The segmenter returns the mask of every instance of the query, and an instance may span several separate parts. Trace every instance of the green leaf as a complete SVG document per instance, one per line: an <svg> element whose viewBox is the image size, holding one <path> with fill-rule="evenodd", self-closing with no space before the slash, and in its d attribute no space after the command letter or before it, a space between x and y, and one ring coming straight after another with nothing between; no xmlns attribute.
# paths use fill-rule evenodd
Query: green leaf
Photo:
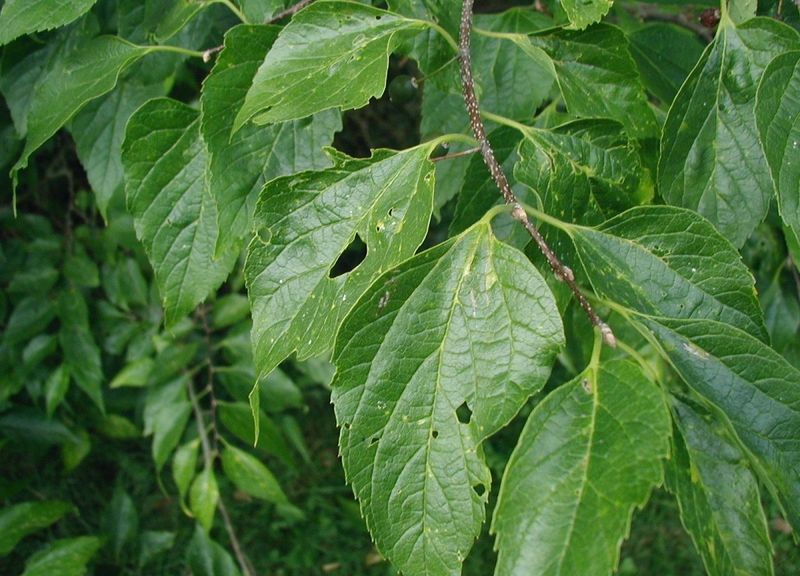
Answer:
<svg viewBox="0 0 800 576"><path fill-rule="evenodd" d="M756 16L758 4L757 0L730 0L728 4L728 15L734 24L741 24Z"/></svg>
<svg viewBox="0 0 800 576"><path fill-rule="evenodd" d="M685 209L663 206L646 206L632 209L608 221L597 228L573 227L568 228L587 274L598 295L643 314L676 319L703 318L726 322L765 341L768 339L760 307L755 296L754 281L734 247L717 232L711 224L695 213Z"/></svg>
<svg viewBox="0 0 800 576"><path fill-rule="evenodd" d="M100 286L99 271L96 263L82 250L77 250L66 258L63 269L64 276L74 287L81 287L94 288Z"/></svg>
<svg viewBox="0 0 800 576"><path fill-rule="evenodd" d="M48 417L52 416L57 408L63 400L69 388L70 377L69 370L64 364L60 364L50 375L45 383L45 396L46 410Z"/></svg>
<svg viewBox="0 0 800 576"><path fill-rule="evenodd" d="M200 440L196 439L187 443L177 449L173 457L172 468L172 475L178 490L180 507L189 515L189 510L185 506L185 498L191 484L195 476Z"/></svg>
<svg viewBox="0 0 800 576"><path fill-rule="evenodd" d="M389 55L398 44L404 32L420 31L428 27L425 22L410 19L359 3L339 0L322 0L297 13L281 32L258 71L233 124L234 133L252 118L258 125L302 118L329 108L351 109L365 106L372 97L380 96L385 88Z"/></svg>
<svg viewBox="0 0 800 576"><path fill-rule="evenodd" d="M294 460L280 427L264 413L260 411L257 419L259 423L259 433L257 439L255 435L255 422L249 405L243 402L232 403L224 402L219 402L217 416L224 427L242 441L259 449L274 455L288 466L294 467ZM266 399L271 402L271 397Z"/></svg>
<svg viewBox="0 0 800 576"><path fill-rule="evenodd" d="M273 474L263 463L253 456L228 444L222 452L221 459L224 472L227 478L233 482L238 489L256 498L278 504L288 503L287 498Z"/></svg>
<svg viewBox="0 0 800 576"><path fill-rule="evenodd" d="M6 436L17 441L47 444L61 444L78 442L77 436L61 422L47 417L38 411L19 406L0 417L0 430Z"/></svg>
<svg viewBox="0 0 800 576"><path fill-rule="evenodd" d="M683 83L702 55L704 46L699 40L695 32L675 25L664 23L652 23L635 30L629 36L631 54L637 64L644 86L650 91L665 105L671 104Z"/></svg>
<svg viewBox="0 0 800 576"><path fill-rule="evenodd" d="M737 28L724 20L714 41L707 49L679 92L668 114L661 139L661 153L658 169L658 183L661 195L669 203L693 209L705 216L739 248L767 213L773 188L766 160L758 139L754 113L754 105L758 80L771 58L798 45L799 36L793 29L772 19L755 18Z"/></svg>
<svg viewBox="0 0 800 576"><path fill-rule="evenodd" d="M199 113L185 104L164 98L149 101L136 111L128 122L122 155L129 211L133 214L138 238L142 241L155 273L168 327L172 326L201 302L226 279L238 253L229 251L216 260L214 255L217 233L217 218L214 200L206 186L206 151L199 132Z"/></svg>
<svg viewBox="0 0 800 576"><path fill-rule="evenodd" d="M124 187L121 148L125 133L125 127L132 113L149 99L163 95L165 88L163 83L147 84L132 79L121 82L110 94L91 102L74 117L70 130L75 140L78 156L85 170L101 214L105 218L112 199L122 196Z"/></svg>
<svg viewBox="0 0 800 576"><path fill-rule="evenodd" d="M39 334L45 330L55 316L56 308L50 299L42 295L29 296L19 301L12 312L3 331L3 343L13 345L27 340Z"/></svg>
<svg viewBox="0 0 800 576"><path fill-rule="evenodd" d="M214 328L223 328L231 326L247 318L250 312L249 302L246 296L236 293L232 293L217 299L214 303L211 323Z"/></svg>
<svg viewBox="0 0 800 576"><path fill-rule="evenodd" d="M723 414L725 423L733 430L747 452L761 481L766 484L785 510L792 525L800 525L800 399L800 372L764 343L729 325L710 320L676 320L642 317L641 321L653 332L670 362L688 386Z"/></svg>
<svg viewBox="0 0 800 576"><path fill-rule="evenodd" d="M378 151L369 159L352 159L336 154L336 167L322 172L307 172L270 181L263 189L255 213L256 238L250 243L245 271L253 318L252 341L257 378L263 377L296 350L300 359L321 354L332 346L337 328L360 296L379 274L412 255L426 235L431 212L433 183L433 164L428 159L432 146L425 145L396 153ZM367 245L367 256L353 271L332 278L337 260L357 236Z"/></svg>
<svg viewBox="0 0 800 576"><path fill-rule="evenodd" d="M416 256L378 278L355 307L340 330L334 356L337 372L332 388L344 467L380 552L405 573L456 574L483 522L491 475L482 455L481 442L506 424L529 398L543 387L556 354L563 343L562 326L553 298L541 276L522 253L494 239L488 222L484 220L454 239Z"/></svg>
<svg viewBox="0 0 800 576"><path fill-rule="evenodd" d="M119 560L124 547L134 541L138 535L139 519L134 503L130 495L122 487L117 486L105 515L103 526L103 533L108 536L110 545L115 559Z"/></svg>
<svg viewBox="0 0 800 576"><path fill-rule="evenodd" d="M231 557L225 549L217 543L210 539L209 535L197 524L194 533L187 550L188 562L193 576L240 576L240 573Z"/></svg>
<svg viewBox="0 0 800 576"><path fill-rule="evenodd" d="M104 413L103 388L104 379L100 351L91 332L87 305L81 293L75 290L65 290L60 293L58 303L58 310L61 326L59 333L59 339L64 359L64 364L76 385L84 391L99 409Z"/></svg>
<svg viewBox="0 0 800 576"><path fill-rule="evenodd" d="M583 30L588 26L598 22L607 14L613 3L613 0L561 0L561 4L569 19L572 28Z"/></svg>
<svg viewBox="0 0 800 576"><path fill-rule="evenodd" d="M152 454L157 470L160 471L169 456L178 444L191 414L192 408L187 398L187 381L185 375L163 385L152 387L148 390L144 412L144 436L153 435Z"/></svg>
<svg viewBox="0 0 800 576"><path fill-rule="evenodd" d="M138 559L138 566L141 568L160 555L168 551L173 547L175 540L175 532L144 530L140 536L140 547Z"/></svg>
<svg viewBox="0 0 800 576"><path fill-rule="evenodd" d="M531 414L505 470L492 527L497 536L498 561L495 573L506 575L535 574L539 575L572 574L610 575L617 567L620 543L628 535L633 509L644 505L652 488L661 482L663 474L662 460L669 456L670 420L662 392L633 363L616 360L591 368L550 394Z"/></svg>
<svg viewBox="0 0 800 576"><path fill-rule="evenodd" d="M89 10L97 0L73 0L69 2L64 2L60 0L6 0L0 11L0 45L6 44L18 37L27 34L53 29L67 24L78 18Z"/></svg>
<svg viewBox="0 0 800 576"><path fill-rule="evenodd" d="M88 41L62 59L57 60L53 66L37 85L32 95L27 120L27 138L23 153L10 172L15 183L19 171L27 166L29 156L62 127L83 107L90 101L112 90L120 73L125 67L151 50L146 47L136 46L120 38L112 36L102 36Z"/></svg>
<svg viewBox="0 0 800 576"><path fill-rule="evenodd" d="M265 22L270 19L273 15L285 8L287 0L240 0L239 4L248 21L256 24Z"/></svg>
<svg viewBox="0 0 800 576"><path fill-rule="evenodd" d="M10 553L21 539L26 536L49 526L57 521L73 509L72 505L66 502L58 501L41 501L39 502L27 502L4 507L0 512L0 556L4 556Z"/></svg>
<svg viewBox="0 0 800 576"><path fill-rule="evenodd" d="M201 131L208 147L209 161L209 186L218 206L219 236L217 240L217 252L224 251L227 247L240 244L252 225L252 215L257 196L264 183L277 177L305 170L327 168L331 163L321 152L322 147L330 144L334 133L342 128L339 112L328 111L309 118L282 123L270 127L245 125L231 137L231 133L236 113L241 107L255 75L281 29L275 26L242 26L230 29L225 36L225 48L219 56L215 67L203 84Z"/></svg>
<svg viewBox="0 0 800 576"><path fill-rule="evenodd" d="M194 480L191 487L189 495L189 502L190 508L198 523L207 534L213 525L214 516L219 498L219 492L215 475L212 467L206 467Z"/></svg>
<svg viewBox="0 0 800 576"><path fill-rule="evenodd" d="M681 434L673 434L672 458L667 465L667 482L670 489L677 497L683 522L703 560L709 574L744 574L756 576L769 576L773 575L772 548L756 479L747 465L746 457L736 445L724 437L723 431L706 420L685 404L675 401L674 409Z"/></svg>
<svg viewBox="0 0 800 576"><path fill-rule="evenodd" d="M75 431L70 440L68 440L61 445L61 454L65 473L69 473L80 465L90 453L92 444L88 432L82 428Z"/></svg>
<svg viewBox="0 0 800 576"><path fill-rule="evenodd" d="M658 132L658 126L653 113L649 106L633 59L630 54L627 38L621 30L613 26L602 24L581 32L565 30L527 37L528 52L532 46L545 52L552 61L560 91L570 113L578 117L597 118L608 118L620 122L633 137L641 138L655 136ZM531 57L541 58L534 49ZM521 47L525 46L521 39L515 38ZM587 92L588 87L592 87L591 93Z"/></svg>
<svg viewBox="0 0 800 576"><path fill-rule="evenodd" d="M149 382L149 376L155 364L154 360L149 357L143 357L126 364L112 380L110 384L110 388L127 387L145 387Z"/></svg>
<svg viewBox="0 0 800 576"><path fill-rule="evenodd" d="M800 92L800 51L795 50L778 56L768 65L761 79L756 97L755 113L760 138L771 173L777 194L779 210L784 222L793 232L796 238L800 233L800 162L797 157L800 153L800 107L795 96Z"/></svg>
<svg viewBox="0 0 800 576"><path fill-rule="evenodd" d="M87 572L87 565L102 545L101 538L86 536L76 538L56 540L48 544L46 548L31 556L26 563L26 568L22 576L51 576L55 574L62 576L84 576Z"/></svg>

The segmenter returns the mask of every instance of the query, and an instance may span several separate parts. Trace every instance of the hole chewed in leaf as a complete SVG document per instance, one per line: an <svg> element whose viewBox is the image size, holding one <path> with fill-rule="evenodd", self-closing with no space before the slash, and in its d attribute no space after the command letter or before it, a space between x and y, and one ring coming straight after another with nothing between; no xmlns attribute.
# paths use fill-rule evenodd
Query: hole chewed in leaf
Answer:
<svg viewBox="0 0 800 576"><path fill-rule="evenodd" d="M456 414L458 419L460 423L465 424L469 424L471 420L472 412L465 401L456 409Z"/></svg>
<svg viewBox="0 0 800 576"><path fill-rule="evenodd" d="M439 438L438 437L439 433L438 430L432 430L431 435L433 439Z"/></svg>
<svg viewBox="0 0 800 576"><path fill-rule="evenodd" d="M482 497L486 492L486 487L484 484L480 483L478 484L477 484L472 487L474 492L480 497Z"/></svg>
<svg viewBox="0 0 800 576"><path fill-rule="evenodd" d="M352 271L364 260L367 254L367 247L359 235L357 234L344 251L340 255L329 271L328 276L333 279Z"/></svg>

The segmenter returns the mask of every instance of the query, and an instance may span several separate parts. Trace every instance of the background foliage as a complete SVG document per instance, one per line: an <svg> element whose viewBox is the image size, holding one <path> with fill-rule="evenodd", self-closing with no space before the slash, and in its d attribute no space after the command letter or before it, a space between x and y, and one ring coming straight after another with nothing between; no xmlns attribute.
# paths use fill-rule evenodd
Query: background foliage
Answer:
<svg viewBox="0 0 800 576"><path fill-rule="evenodd" d="M800 41L796 3L738 0L720 7L704 2L478 2L472 41L474 77L495 154L542 229L617 334L618 349L600 348L588 319L509 215L472 141L454 52L461 3L399 0L357 3L322 0L291 16L282 0L103 0L71 2L0 0L0 190L0 467L0 570L10 574L302 574L486 573L636 574L796 574L800 559L787 520L799 519L800 286L798 109ZM448 478L431 497L426 477Z"/></svg>

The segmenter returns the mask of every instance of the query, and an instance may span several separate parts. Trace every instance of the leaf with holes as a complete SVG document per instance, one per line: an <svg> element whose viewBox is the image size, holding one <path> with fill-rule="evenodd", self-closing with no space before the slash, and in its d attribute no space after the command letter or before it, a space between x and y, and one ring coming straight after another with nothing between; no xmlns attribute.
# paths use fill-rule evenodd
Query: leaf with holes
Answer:
<svg viewBox="0 0 800 576"><path fill-rule="evenodd" d="M707 48L697 65L681 88L668 114L661 139L661 154L658 167L658 183L661 194L668 203L693 209L705 216L739 248L766 214L773 191L769 168L759 141L754 112L756 90L759 79L770 60L782 52L800 46L800 36L791 28L772 19L755 18L738 27L723 19L714 42Z"/></svg>
<svg viewBox="0 0 800 576"><path fill-rule="evenodd" d="M290 121L267 127L248 124L231 137L231 131L236 113L242 104L256 72L280 31L280 27L264 26L236 26L225 35L225 48L220 55L214 68L204 83L201 104L202 111L201 132L208 147L209 165L209 187L218 207L219 236L217 242L217 254L223 253L231 247L240 244L252 226L252 215L257 196L264 183L276 177L306 170L326 168L331 163L320 150L331 143L334 133L342 128L338 111L327 111L306 119Z"/></svg>
<svg viewBox="0 0 800 576"><path fill-rule="evenodd" d="M373 284L347 318L338 337L334 357L338 372L331 388L340 432L342 462L379 550L406 574L456 575L483 522L491 476L482 454L481 442L507 424L528 398L543 387L557 352L563 344L563 331L553 298L542 277L522 253L495 239L485 219L454 239L418 255L383 275Z"/></svg>
<svg viewBox="0 0 800 576"><path fill-rule="evenodd" d="M265 376L295 350L301 359L321 354L330 348L339 325L361 295L378 275L412 255L425 237L432 209L433 164L427 159L434 145L427 144L398 153L377 150L371 159L352 159L340 154L334 155L335 167L321 172L305 172L271 181L262 190L254 218L257 234L249 246L245 272L253 318L252 338L258 379ZM351 271L338 275L337 261L356 239L366 244L367 254Z"/></svg>
<svg viewBox="0 0 800 576"><path fill-rule="evenodd" d="M133 216L138 238L142 241L154 270L165 313L167 326L171 326L200 303L226 279L235 261L238 252L230 251L218 259L214 257L217 232L216 206L206 186L206 151L199 132L199 113L185 104L166 98L147 101L129 120L123 147L123 164L125 171L128 206Z"/></svg>
<svg viewBox="0 0 800 576"><path fill-rule="evenodd" d="M745 456L737 445L725 437L723 429L702 417L689 406L676 400L673 405L679 431L673 434L672 458L667 465L667 486L677 497L683 523L690 535L710 574L744 574L756 576L772 576L773 572L771 544L757 481L747 464Z"/></svg>
<svg viewBox="0 0 800 576"><path fill-rule="evenodd" d="M663 475L662 461L669 456L670 420L662 392L631 362L615 360L593 367L553 392L535 408L528 420L505 470L492 527L497 536L498 561L495 573L505 575L548 575L577 574L610 575L617 567L620 544L628 533L634 508L643 506L651 490L660 483Z"/></svg>
<svg viewBox="0 0 800 576"><path fill-rule="evenodd" d="M362 4L339 0L321 0L299 12L281 32L256 74L233 124L234 133L252 118L259 125L301 118L331 108L349 109L362 107L373 97L379 96L384 92L389 55L406 32L418 32L428 27L425 22L407 18Z"/></svg>

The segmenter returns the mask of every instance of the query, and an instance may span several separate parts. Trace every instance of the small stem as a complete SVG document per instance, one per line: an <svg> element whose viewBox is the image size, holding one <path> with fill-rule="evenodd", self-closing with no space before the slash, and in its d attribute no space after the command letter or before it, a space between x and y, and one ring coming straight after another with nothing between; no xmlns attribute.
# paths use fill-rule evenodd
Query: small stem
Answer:
<svg viewBox="0 0 800 576"><path fill-rule="evenodd" d="M451 35L445 29L435 22L427 20L423 20L423 22L439 34L451 47L455 53L459 53L459 45Z"/></svg>
<svg viewBox="0 0 800 576"><path fill-rule="evenodd" d="M274 23L286 17L292 16L299 11L305 7L313 2L315 0L300 0L299 2L272 16L266 23L269 24Z"/></svg>
<svg viewBox="0 0 800 576"><path fill-rule="evenodd" d="M234 3L229 0L214 0L215 2L223 4L245 24L249 23L247 18L244 14Z"/></svg>
<svg viewBox="0 0 800 576"><path fill-rule="evenodd" d="M434 147L447 142L460 142L466 144L472 145L476 144L475 139L465 134L453 133L440 136L421 144L422 145L427 145Z"/></svg>
<svg viewBox="0 0 800 576"><path fill-rule="evenodd" d="M561 262L546 242L538 230L531 222L525 210L519 202L512 190L503 169L497 161L485 130L475 92L475 85L471 67L470 43L471 37L473 0L464 0L460 25L460 40L458 49L463 92L466 108L474 135L479 144L486 165L506 204L512 207L511 216L522 224L548 262L556 278L566 283L594 326L598 328L604 342L613 347L616 341L611 329L596 313L577 285L572 270Z"/></svg>
<svg viewBox="0 0 800 576"><path fill-rule="evenodd" d="M460 151L437 157L431 158L431 161L435 162L447 160L469 155L473 154L476 152L480 151L480 147L474 147L466 150Z"/></svg>
<svg viewBox="0 0 800 576"><path fill-rule="evenodd" d="M146 47L151 51L171 52L189 56L194 57L200 58L205 60L205 52L198 51L184 48L183 47L167 45L153 45Z"/></svg>
<svg viewBox="0 0 800 576"><path fill-rule="evenodd" d="M244 576L255 576L255 571L235 535L234 527L227 509L221 497L218 501L218 507L230 539L231 545L240 567L241 571Z"/></svg>

